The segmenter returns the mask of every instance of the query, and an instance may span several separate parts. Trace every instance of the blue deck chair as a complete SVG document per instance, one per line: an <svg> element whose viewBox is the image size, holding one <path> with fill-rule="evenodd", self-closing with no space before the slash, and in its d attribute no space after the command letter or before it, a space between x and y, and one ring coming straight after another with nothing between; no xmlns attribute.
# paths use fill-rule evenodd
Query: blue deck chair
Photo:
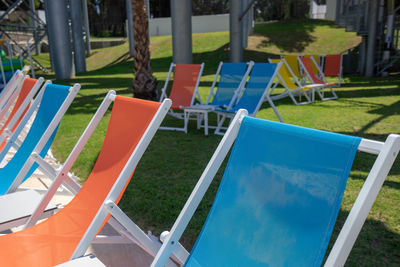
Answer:
<svg viewBox="0 0 400 267"><path fill-rule="evenodd" d="M206 104L196 104L190 107L184 109L185 117L185 124L187 125L192 116L195 116L197 120L197 128L204 127L205 133L208 136L208 128L216 128L208 125L208 113L217 108L226 108L231 107L236 96L240 92L241 88L246 81L254 63L255 62L226 63L220 62L213 82L210 88L209 94L205 103Z"/></svg>
<svg viewBox="0 0 400 267"><path fill-rule="evenodd" d="M223 134L222 130L224 129L223 124L226 118L232 118L239 109L245 109L249 111L250 116L255 116L262 104L268 92L271 88L277 75L282 63L255 63L251 71L249 79L244 90L244 87L240 97L240 93L230 108L224 109L215 109L218 119L218 124L215 131L215 134ZM275 108L274 111L277 115L279 119L280 117L278 112Z"/></svg>
<svg viewBox="0 0 400 267"><path fill-rule="evenodd" d="M244 116L247 111L241 110L237 114L178 217L170 232L163 232L163 244L155 258L152 267L162 267L172 252L180 257L180 263L189 266L321 266L339 210L348 177L357 151L371 153L378 156L354 205L327 259L325 266L343 266L379 191L400 149L400 135L390 135L385 143L339 134L306 128ZM233 143L232 151L213 204L205 223L190 254L179 243L180 238Z"/></svg>
<svg viewBox="0 0 400 267"><path fill-rule="evenodd" d="M0 170L0 195L7 193L14 192L21 183L31 175L38 166L35 162L43 158L47 153L56 133L61 119L79 90L81 85L76 84L72 87L53 84L47 84L39 93L32 105L26 113L13 134L9 138L0 153L0 161L2 161L12 146L18 150L8 163ZM23 142L22 143L18 138L26 124L38 106L37 112L33 122ZM40 169L45 172L47 170Z"/></svg>

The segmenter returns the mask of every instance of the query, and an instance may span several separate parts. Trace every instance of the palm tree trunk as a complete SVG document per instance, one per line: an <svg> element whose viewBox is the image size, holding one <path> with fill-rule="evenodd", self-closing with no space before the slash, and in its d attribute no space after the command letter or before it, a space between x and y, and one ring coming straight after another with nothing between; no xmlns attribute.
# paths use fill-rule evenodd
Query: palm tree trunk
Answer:
<svg viewBox="0 0 400 267"><path fill-rule="evenodd" d="M134 67L135 77L133 80L133 93L134 97L146 99L154 99L156 96L156 91L157 81L152 72L150 58L149 41L148 26L148 22L146 13L145 8L145 4L144 0L132 0L132 6L134 17L134 37L135 41L134 56Z"/></svg>

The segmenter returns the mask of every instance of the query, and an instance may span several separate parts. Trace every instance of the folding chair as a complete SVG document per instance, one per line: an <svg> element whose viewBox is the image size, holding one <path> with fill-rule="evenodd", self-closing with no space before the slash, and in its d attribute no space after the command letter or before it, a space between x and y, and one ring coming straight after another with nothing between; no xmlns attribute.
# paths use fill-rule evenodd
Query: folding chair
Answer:
<svg viewBox="0 0 400 267"><path fill-rule="evenodd" d="M322 101L329 100L333 100L338 98L338 97L333 89L333 87L337 87L337 83L329 83L323 75L322 80L321 80L313 73L312 68L313 65L317 67L319 70L319 68L313 60L313 58L300 58L299 56L299 62L306 75L310 81L311 83L316 84L323 85L320 87L316 87L316 91ZM328 88L332 94L333 96L329 97L325 97L324 94L324 89L325 89ZM322 74L322 71L319 72Z"/></svg>
<svg viewBox="0 0 400 267"><path fill-rule="evenodd" d="M79 90L81 85L76 84L72 87L52 84L47 84L39 93L35 100L26 113L11 136L9 137L0 153L0 163L4 159L7 153L12 147L17 150L15 154L0 171L0 195L8 193L14 192L21 183L31 175L38 166L34 161L44 160L42 159L47 153L57 131L60 121ZM24 140L19 139L20 134L28 121L37 108L37 111L33 122ZM0 142L1 144L9 131L4 130ZM46 173L46 167L39 167L42 172Z"/></svg>
<svg viewBox="0 0 400 267"><path fill-rule="evenodd" d="M37 92L40 88L44 80L41 76L39 79L28 78L30 77L26 74L22 82L10 97L0 112L0 121L6 120L2 125L0 131L0 136L7 127L10 128L12 133L14 131L18 123L26 112L29 105L31 101ZM0 151L2 148L4 143L0 147ZM10 124L11 120L14 122Z"/></svg>
<svg viewBox="0 0 400 267"><path fill-rule="evenodd" d="M110 92L103 102L64 164L61 170L56 174L56 178L27 224L32 226L21 231L5 235L0 237L0 265L5 266L54 266L83 255L94 238L108 219L110 214L116 219L121 220L121 224L129 230L133 229L133 233L137 239L132 237L126 232L124 236L142 244L154 255L158 249L154 242L133 223L126 226L127 216L119 209L117 205L139 161L171 105L171 101L167 98L161 103L119 96L115 96L115 92ZM82 188L77 188L78 192L72 201L57 213L46 220L35 225L37 218L62 183L75 184L67 174L92 133L109 106L114 101L106 136L101 151L91 173Z"/></svg>
<svg viewBox="0 0 400 267"><path fill-rule="evenodd" d="M171 91L168 97L172 100L172 105L171 109L168 114L176 118L184 120L184 128L172 127L160 127L160 129L165 130L170 130L183 131L187 134L187 125L184 112L175 112L179 110L183 111L184 107L191 107L193 104L197 94L200 104L202 103L198 88L200 81L201 76L204 68L204 63L200 64L179 64L171 63L167 77L163 88L161 89L162 93L160 99L162 102L167 96L167 92L166 92L171 74L174 69L174 77Z"/></svg>
<svg viewBox="0 0 400 267"><path fill-rule="evenodd" d="M2 110L5 104L8 100L11 95L18 87L23 79L24 79L24 73L23 73L20 71L16 71L9 81L5 84L4 88L1 90L0 95L0 110Z"/></svg>
<svg viewBox="0 0 400 267"><path fill-rule="evenodd" d="M317 77L321 74L320 73L319 69L320 70L322 65L322 61L320 56L315 54L314 55L310 54L311 55L305 55L302 57L310 58L314 59L312 60L317 64L313 64L312 67L313 72Z"/></svg>
<svg viewBox="0 0 400 267"><path fill-rule="evenodd" d="M295 105L300 105L309 104L314 101L314 93L315 87L321 85L308 85L302 86L300 82L290 69L285 59L269 59L269 63L278 63L282 62L282 65L278 73L278 81L274 85L273 89L275 89L279 82L285 88L284 92L278 95L270 96L271 101L274 100L278 100L283 98L289 96ZM301 96L305 96L306 101L301 101ZM295 96L299 96L299 101L296 100Z"/></svg>
<svg viewBox="0 0 400 267"><path fill-rule="evenodd" d="M298 79L302 79L303 75L301 72L301 71L298 60L298 56L294 55L285 55L280 57L285 60L289 68L296 78L297 77Z"/></svg>
<svg viewBox="0 0 400 267"><path fill-rule="evenodd" d="M216 109L213 111L217 113L218 123L215 133L221 135L225 132L221 131L227 128L223 126L226 118L230 119L234 117L236 112L240 109L248 109L250 116L256 116L256 114L260 108L264 100L268 93L271 89L274 81L277 76L282 63L277 64L273 63L254 63L250 76L245 89L243 87L241 96L236 99L231 109ZM279 120L283 121L278 111L273 103L269 102Z"/></svg>
<svg viewBox="0 0 400 267"><path fill-rule="evenodd" d="M212 84L205 104L196 104L190 107L184 108L185 117L185 122L186 128L190 118L194 115L197 120L197 128L203 127L204 129L205 135L208 135L208 128L216 128L208 125L208 113L212 111L216 108L224 107L227 108L232 106L233 102L239 93L243 85L247 80L249 74L253 66L254 62L247 63L243 62L239 63L226 63L220 62L214 80ZM219 77L218 85L216 86L218 78Z"/></svg>
<svg viewBox="0 0 400 267"><path fill-rule="evenodd" d="M162 267L172 252L181 255L179 263L188 266L321 266L339 210L347 180L357 151L371 153L378 156L328 257L325 266L343 266L379 191L400 149L400 135L390 135L384 143L361 138L311 129L248 117L245 110L241 110L237 114L211 159L170 231L162 234L163 244L153 262L151 267ZM178 242L233 143L233 147L215 199L204 225L190 254Z"/></svg>
<svg viewBox="0 0 400 267"><path fill-rule="evenodd" d="M325 77L334 77L338 78L337 87L340 87L342 79L342 67L343 55L341 54L333 54L329 55L326 55L324 60L324 64L323 73Z"/></svg>

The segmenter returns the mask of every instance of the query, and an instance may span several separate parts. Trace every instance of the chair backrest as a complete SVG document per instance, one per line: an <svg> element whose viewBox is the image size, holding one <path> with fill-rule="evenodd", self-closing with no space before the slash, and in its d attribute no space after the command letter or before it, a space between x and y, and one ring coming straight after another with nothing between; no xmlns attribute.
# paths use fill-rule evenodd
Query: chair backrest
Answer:
<svg viewBox="0 0 400 267"><path fill-rule="evenodd" d="M3 265L14 266L16 261L22 266L53 266L68 261L86 233L108 197L115 188L119 178L128 172L129 178L122 186L121 191L117 192L118 197L115 202L118 203L132 175L135 165L130 169L125 166L131 159L133 153L140 144L143 136L161 105L161 103L120 96L116 96L102 148L90 175L84 185L71 202L56 214L45 221L19 232L10 235L0 236L0 246L6 248L0 251L0 261Z"/></svg>
<svg viewBox="0 0 400 267"><path fill-rule="evenodd" d="M271 86L276 75L278 73L277 68L278 64L272 63L255 63L251 71L250 76L243 93L236 105L231 110L236 111L240 109L244 109L248 110L249 114L254 115L256 114L262 103L266 92Z"/></svg>
<svg viewBox="0 0 400 267"><path fill-rule="evenodd" d="M242 122L218 191L207 219L185 266L209 266L213 265L240 266L296 266L320 266L324 256L337 216L349 173L361 138L341 135L272 122L249 117L245 117Z"/></svg>
<svg viewBox="0 0 400 267"><path fill-rule="evenodd" d="M15 103L11 109L12 109L6 121L0 130L0 135L6 129L10 122L14 117L18 110L25 100L38 81L37 79L26 77L28 78L25 78L20 91L18 95L18 97ZM13 125L12 129L9 129L12 133L18 125L24 115L29 107L29 104L24 110L17 120L17 122ZM3 142L0 146L0 151L4 146L5 142Z"/></svg>
<svg viewBox="0 0 400 267"><path fill-rule="evenodd" d="M376 141L258 119L245 116L247 110L239 110L228 129L170 231L164 234L163 244L157 254L151 267L163 267L172 252L180 254L180 262L192 266L320 266L324 256L338 213L349 174L357 151L378 155L327 259L325 266L343 266L352 248L374 202L400 150L400 135L390 134L384 143ZM211 209L200 234L190 254L180 246L179 240L225 158L231 149L230 157Z"/></svg>
<svg viewBox="0 0 400 267"><path fill-rule="evenodd" d="M320 65L320 59L319 55L304 55L304 57L313 58L316 64L317 63L319 67ZM312 69L314 74L316 75L320 74L319 73L318 67L314 64L312 64Z"/></svg>
<svg viewBox="0 0 400 267"><path fill-rule="evenodd" d="M282 59L272 59L268 60L272 63L276 63L277 64L281 62L283 62L282 66L280 67L279 72L280 78L283 79L279 81L282 86L285 87L290 90L294 90L299 88L299 84L298 86L293 80L297 80L297 78L293 76L287 66L287 63Z"/></svg>
<svg viewBox="0 0 400 267"><path fill-rule="evenodd" d="M195 92L197 89L198 84L201 74L202 68L202 64L176 64L175 69L173 83L171 91L169 97L172 101L172 109L180 109L180 107L187 107L192 105L195 97Z"/></svg>
<svg viewBox="0 0 400 267"><path fill-rule="evenodd" d="M314 64L310 58L303 57L303 58L298 59L301 61L302 65L304 68L305 72L306 72L308 77L312 83L317 84L324 84L324 82L317 77L316 76L313 71L312 68L312 67Z"/></svg>
<svg viewBox="0 0 400 267"><path fill-rule="evenodd" d="M283 57L293 72L295 76L299 78L302 77L301 72L300 74L300 69L297 57L296 55L285 55Z"/></svg>
<svg viewBox="0 0 400 267"><path fill-rule="evenodd" d="M246 73L247 67L247 63L243 62L239 63L223 63L221 68L220 77L217 90L211 103L211 105L219 106L223 107L224 106L228 106L230 103L243 78Z"/></svg>
<svg viewBox="0 0 400 267"><path fill-rule="evenodd" d="M342 59L342 55L340 54L333 54L331 55L327 55L325 56L324 65L324 75L330 77L340 77L341 73Z"/></svg>
<svg viewBox="0 0 400 267"><path fill-rule="evenodd" d="M56 114L66 99L69 93L71 87L67 86L52 84L46 85L46 87L34 120L26 137L14 156L10 160L0 171L0 194L5 194L14 180L42 137ZM40 153L43 158L49 149L57 131L58 126L54 131L44 147ZM35 162L23 180L24 180L30 176L38 166ZM7 152L12 145L11 142L7 142L2 152L2 154Z"/></svg>

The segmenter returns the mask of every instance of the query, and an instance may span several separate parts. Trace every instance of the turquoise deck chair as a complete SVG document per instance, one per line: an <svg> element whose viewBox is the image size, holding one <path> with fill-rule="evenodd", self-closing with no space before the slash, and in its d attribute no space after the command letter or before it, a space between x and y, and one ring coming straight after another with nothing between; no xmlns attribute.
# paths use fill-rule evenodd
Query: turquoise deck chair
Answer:
<svg viewBox="0 0 400 267"><path fill-rule="evenodd" d="M282 63L254 63L253 67L250 74L250 77L245 87L242 92L242 94L235 102L231 108L225 109L216 109L215 111L218 116L218 125L215 131L215 134L222 134L223 124L226 118L232 118L236 112L240 109L245 109L249 111L250 116L255 116L262 104L264 100L266 95L270 89L273 84L275 78Z"/></svg>
<svg viewBox="0 0 400 267"><path fill-rule="evenodd" d="M241 90L241 88L246 81L254 63L252 62L226 63L220 62L213 82L210 88L209 94L205 103L207 104L196 104L191 107L184 108L184 115L185 125L188 125L189 120L194 116L197 121L197 128L203 127L207 136L208 134L208 128L216 128L216 126L208 126L208 113L212 111L216 108L228 108L232 106L234 101ZM218 85L216 84L218 79Z"/></svg>
<svg viewBox="0 0 400 267"><path fill-rule="evenodd" d="M400 135L390 135L384 143L361 138L284 124L245 116L245 109L238 113L199 180L171 230L162 234L163 244L151 266L162 267L171 254L179 255L179 263L191 266L321 266L339 210L348 177L357 151L377 154L378 156L354 205L327 259L325 266L340 266L344 264L379 191L400 149ZM190 254L179 244L179 240L225 157L234 143L233 147L215 199L201 232Z"/></svg>
<svg viewBox="0 0 400 267"><path fill-rule="evenodd" d="M221 68L219 74L220 78L218 82L217 89L215 93L214 92L215 81L212 87L206 103L212 106L221 107L226 107L230 105L231 101L234 96L236 91L240 88L242 81L247 78L248 74L246 74L248 67L247 68L248 63L243 62L237 63L224 63L220 62ZM210 103L211 97L213 97L211 102ZM216 79L218 75L218 71L216 77Z"/></svg>
<svg viewBox="0 0 400 267"><path fill-rule="evenodd" d="M42 90L42 96L37 98L21 121L14 133L7 142L5 146L0 153L0 161L3 160L10 148L15 147L17 151L7 164L0 170L0 194L2 195L9 192L12 185L16 187L30 176L39 165L33 162L31 154L36 151L43 158L48 151L57 131L59 122L81 86L77 85L73 87L53 84L49 84ZM33 122L23 142L18 145L18 137L25 125L39 103L40 100L40 104Z"/></svg>

